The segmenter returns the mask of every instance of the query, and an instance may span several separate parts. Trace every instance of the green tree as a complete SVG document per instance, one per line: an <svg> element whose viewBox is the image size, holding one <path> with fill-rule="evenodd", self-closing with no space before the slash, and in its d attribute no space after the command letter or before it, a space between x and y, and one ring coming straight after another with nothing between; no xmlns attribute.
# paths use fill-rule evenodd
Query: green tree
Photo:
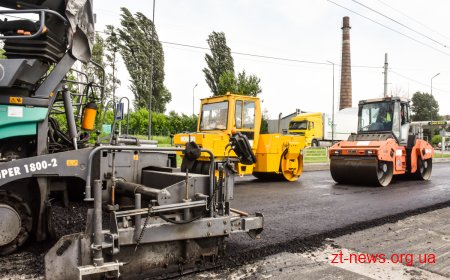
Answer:
<svg viewBox="0 0 450 280"><path fill-rule="evenodd" d="M189 132L195 132L197 128L197 117L194 115L188 115L182 114L181 116L182 128L182 132L188 131Z"/></svg>
<svg viewBox="0 0 450 280"><path fill-rule="evenodd" d="M439 111L439 104L431 94L419 92L415 92L412 98L412 104L411 108L413 121L423 121L436 120L440 120L441 118L438 113Z"/></svg>
<svg viewBox="0 0 450 280"><path fill-rule="evenodd" d="M264 134L267 133L268 133L268 124L269 118L268 111L266 108L262 113L261 120L261 124L260 133Z"/></svg>
<svg viewBox="0 0 450 280"><path fill-rule="evenodd" d="M112 70L107 72L106 76L105 93L107 97L112 96L115 91L121 85L121 81L117 77L118 68L117 67L117 56L119 49L120 40L118 36L118 32L116 28L111 25L107 25L105 32L106 36L105 43L105 51L104 56L106 60L106 65Z"/></svg>
<svg viewBox="0 0 450 280"><path fill-rule="evenodd" d="M205 54L205 60L207 64L207 68L204 68L203 71L205 75L206 82L210 88L214 96L221 95L219 92L219 81L221 76L225 73L230 72L234 74L234 63L233 58L231 55L231 49L227 46L225 34L222 32L212 32L209 36L207 40L209 46L212 54Z"/></svg>
<svg viewBox="0 0 450 280"><path fill-rule="evenodd" d="M168 122L167 116L162 113L152 113L152 135L167 135L168 133L168 128L167 130Z"/></svg>
<svg viewBox="0 0 450 280"><path fill-rule="evenodd" d="M164 54L162 46L158 38L153 22L141 13L137 13L133 16L127 8L121 8L121 26L118 30L120 40L119 49L131 78L131 84L130 88L134 95L135 108L148 108L150 86L152 90L152 111L164 113L167 103L171 101L171 94L164 84L165 73L164 72Z"/></svg>
<svg viewBox="0 0 450 280"><path fill-rule="evenodd" d="M227 93L228 92L236 93L238 92L238 88L236 78L234 74L234 72L228 71L226 71L220 76L219 81L217 85L217 94L214 95L223 95Z"/></svg>
<svg viewBox="0 0 450 280"><path fill-rule="evenodd" d="M98 33L96 33L93 47L91 60L97 63L103 67L105 67L104 56L105 42L101 35ZM89 81L99 84L101 83L102 73L102 71L93 65L91 64L87 64L83 66L84 72L88 75Z"/></svg>
<svg viewBox="0 0 450 280"><path fill-rule="evenodd" d="M136 111L131 113L130 112L129 123L129 129L131 134L138 135L143 135L148 134L148 123L149 115L148 110L144 108L141 108Z"/></svg>
<svg viewBox="0 0 450 280"><path fill-rule="evenodd" d="M237 93L239 93L245 95L253 96L257 96L262 90L259 84L260 80L257 76L253 75L247 76L245 70L242 71L242 72L238 74L237 85Z"/></svg>
<svg viewBox="0 0 450 280"><path fill-rule="evenodd" d="M431 143L433 146L437 145L442 142L442 136L438 135L434 135L432 138Z"/></svg>
<svg viewBox="0 0 450 280"><path fill-rule="evenodd" d="M6 58L4 54L5 50L4 52L4 49L0 48L0 59L5 59Z"/></svg>
<svg viewBox="0 0 450 280"><path fill-rule="evenodd" d="M205 60L207 64L207 67L203 69L205 75L205 79L213 94L213 96L223 95L229 92L245 95L253 96L257 96L262 90L259 84L261 79L254 75L247 76L245 70L235 75L233 58L231 55L231 49L227 46L224 32L212 32L208 37L207 41L211 51L211 54L205 54Z"/></svg>

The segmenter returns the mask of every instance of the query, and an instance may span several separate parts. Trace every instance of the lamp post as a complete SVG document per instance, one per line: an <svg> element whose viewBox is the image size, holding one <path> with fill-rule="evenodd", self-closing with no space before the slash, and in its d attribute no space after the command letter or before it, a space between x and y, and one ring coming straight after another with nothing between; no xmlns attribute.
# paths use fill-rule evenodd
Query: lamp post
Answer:
<svg viewBox="0 0 450 280"><path fill-rule="evenodd" d="M194 95L195 89L196 88L198 84L195 84L195 85L192 90L193 101L192 104L193 102L192 106L192 110L193 114L191 115L195 115L194 103L195 103Z"/></svg>
<svg viewBox="0 0 450 280"><path fill-rule="evenodd" d="M431 96L433 96L433 79L439 75L441 74L439 73L438 73L432 77L431 80ZM432 121L433 112L432 103L432 98L430 101L430 116L431 114L430 120Z"/></svg>
<svg viewBox="0 0 450 280"><path fill-rule="evenodd" d="M332 62L327 60L328 63L332 64L332 69L333 73L332 78L332 125L331 123L332 129L332 145L334 141L334 112L335 104L334 106L335 94L335 64Z"/></svg>

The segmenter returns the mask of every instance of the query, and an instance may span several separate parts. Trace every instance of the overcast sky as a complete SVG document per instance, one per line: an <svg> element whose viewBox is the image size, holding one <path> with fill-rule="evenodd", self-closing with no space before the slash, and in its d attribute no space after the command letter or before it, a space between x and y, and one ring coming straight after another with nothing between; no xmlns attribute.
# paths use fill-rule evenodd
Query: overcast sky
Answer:
<svg viewBox="0 0 450 280"><path fill-rule="evenodd" d="M249 74L254 74L261 79L263 108L267 109L270 116L275 118L281 112L285 115L294 112L296 108L308 111L332 112L332 67L327 61L335 62L335 108L338 108L340 85L340 72L342 37L342 17L350 16L350 25L353 95L353 107L361 99L382 97L384 84L383 69L385 52L389 57L388 93L410 97L417 91L430 92L432 76L441 73L433 79L433 94L439 103L441 114L450 114L450 0L430 0L426 1L410 0L357 0L260 0L156 0L155 22L158 35L163 44L165 59L165 84L172 94L172 100L167 109L192 115L192 96L195 83L195 112L199 107L199 98L209 97L211 93L205 81L202 70L206 65L204 58L205 50L167 44L174 43L208 48L206 40L211 31L225 32L228 46L235 52L293 60L269 59L233 54L236 73L244 69ZM152 15L152 1L94 0L94 10L97 15L96 30L103 30L106 24L120 25L120 7L125 5L132 13L141 12L151 19ZM116 92L118 96L132 96L128 87L130 79L123 63L117 72L123 86ZM296 61L307 61L325 64L304 63Z"/></svg>

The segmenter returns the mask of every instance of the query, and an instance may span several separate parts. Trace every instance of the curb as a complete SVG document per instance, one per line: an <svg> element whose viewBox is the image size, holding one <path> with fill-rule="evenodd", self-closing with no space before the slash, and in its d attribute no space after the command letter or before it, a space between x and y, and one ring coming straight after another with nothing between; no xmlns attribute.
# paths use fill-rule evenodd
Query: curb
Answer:
<svg viewBox="0 0 450 280"><path fill-rule="evenodd" d="M320 171L329 170L329 164L328 162L326 163L305 163L303 169L304 172L315 171ZM446 163L450 162L450 158L433 158L433 163Z"/></svg>
<svg viewBox="0 0 450 280"><path fill-rule="evenodd" d="M304 172L313 171L320 171L329 170L329 164L328 162L326 163L308 163L304 164L303 170Z"/></svg>

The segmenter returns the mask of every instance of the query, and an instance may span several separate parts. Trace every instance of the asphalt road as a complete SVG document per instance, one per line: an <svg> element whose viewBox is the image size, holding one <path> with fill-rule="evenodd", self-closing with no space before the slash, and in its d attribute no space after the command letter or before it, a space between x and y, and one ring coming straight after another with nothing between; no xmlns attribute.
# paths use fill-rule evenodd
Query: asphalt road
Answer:
<svg viewBox="0 0 450 280"><path fill-rule="evenodd" d="M259 240L254 240L244 234L234 235L227 239L227 248L225 256L219 263L219 267L229 269L271 255L284 252L298 252L312 249L321 245L325 238L338 236L354 232L362 228L366 228L392 221L386 217L442 203L446 206L450 206L450 163L438 163L433 166L433 174L430 181L416 181L396 180L387 188L371 187L361 187L335 184L328 171L305 172L297 182L262 182L251 176L237 179L231 207L251 213L262 212L265 217L265 228ZM0 279L16 279L18 274L23 279L43 279L43 260L46 246L35 245L11 256L0 258ZM199 274L195 274L186 279L197 279ZM362 222L363 226L352 226ZM68 222L79 223L76 219Z"/></svg>
<svg viewBox="0 0 450 280"><path fill-rule="evenodd" d="M331 177L329 171L304 172L301 178L296 182L262 182L253 177L238 178L235 188L234 199L230 206L250 213L263 212L265 219L265 227L260 240L253 240L245 235L235 236L228 238L228 254L235 256L249 251L256 252L258 247L262 251L256 254L262 257L272 252L263 252L269 247L273 249L277 244L288 249L292 240L326 232L345 227L357 223L381 218L416 209L450 201L450 163L436 163L433 167L433 172L431 180L423 181L395 179L391 185L385 188L377 187L362 187L336 184Z"/></svg>

